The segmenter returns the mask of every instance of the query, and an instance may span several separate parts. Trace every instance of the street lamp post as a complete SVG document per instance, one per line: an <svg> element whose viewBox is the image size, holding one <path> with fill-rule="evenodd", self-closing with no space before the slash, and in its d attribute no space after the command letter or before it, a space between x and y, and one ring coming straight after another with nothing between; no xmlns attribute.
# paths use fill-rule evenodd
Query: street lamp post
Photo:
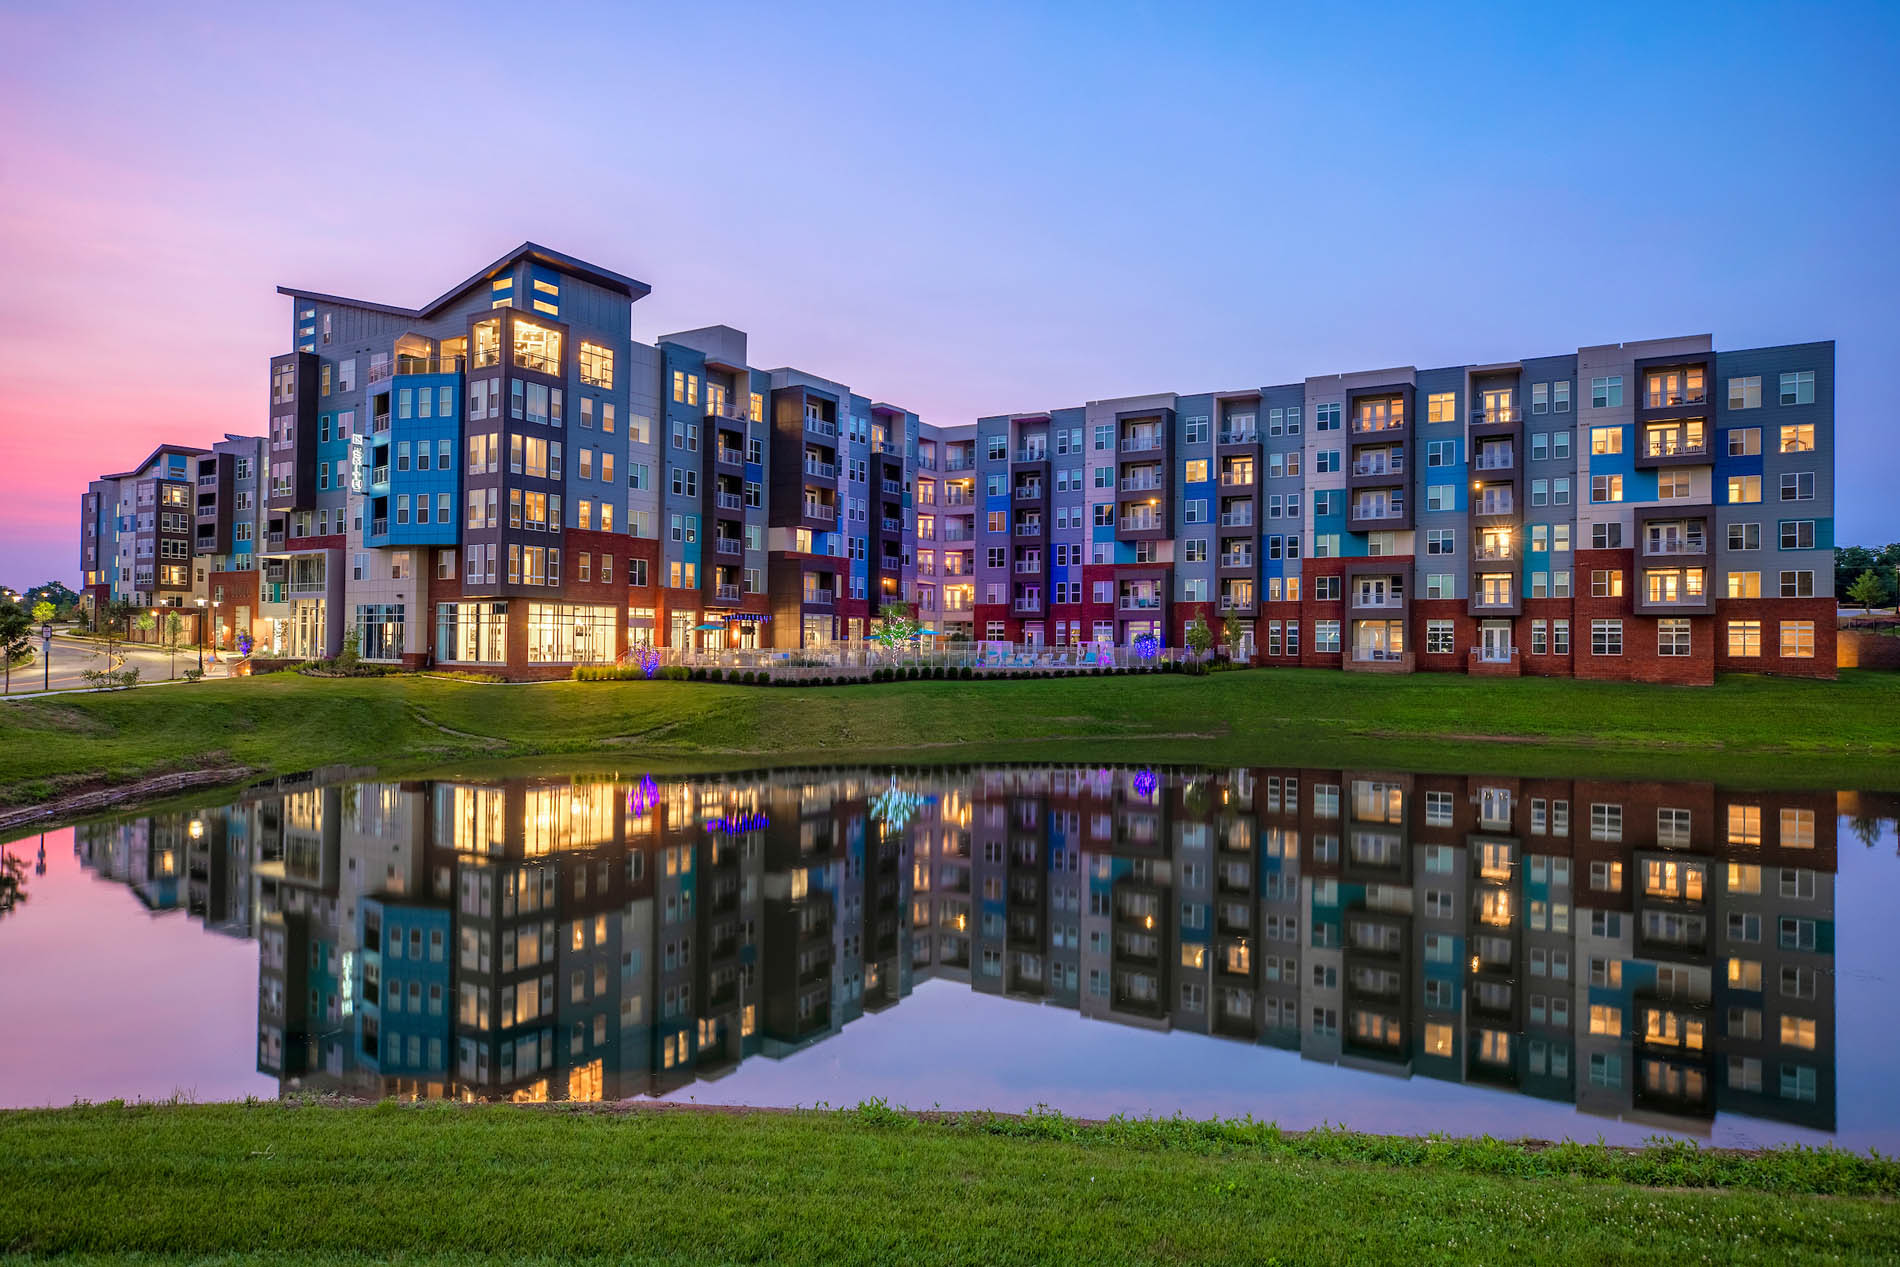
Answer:
<svg viewBox="0 0 1900 1267"><path fill-rule="evenodd" d="M43 664L43 690L50 691L50 654L52 643L52 628L50 622L44 622L41 629L41 656Z"/></svg>
<svg viewBox="0 0 1900 1267"><path fill-rule="evenodd" d="M204 622L206 611L206 599L201 596L194 599L198 612L197 627L198 659L198 672L201 679L204 671Z"/></svg>

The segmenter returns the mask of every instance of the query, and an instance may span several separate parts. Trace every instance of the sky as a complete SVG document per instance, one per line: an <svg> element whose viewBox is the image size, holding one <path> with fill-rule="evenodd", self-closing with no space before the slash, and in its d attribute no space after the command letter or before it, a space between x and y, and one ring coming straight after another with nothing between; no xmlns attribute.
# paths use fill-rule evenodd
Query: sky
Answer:
<svg viewBox="0 0 1900 1267"><path fill-rule="evenodd" d="M636 338L721 322L747 330L755 365L796 365L944 423L1144 392L1252 388L1360 368L1477 364L1632 339L1709 332L1720 349L1836 339L1840 543L1900 540L1877 378L1900 339L1900 4L1518 6L1086 4L407 6L402 7L0 3L0 458L14 475L0 509L0 585L77 580L77 503L88 477L133 463L159 444L263 430L268 357L290 348L288 285L409 306L425 301L527 239L647 281L653 293L633 308Z"/></svg>

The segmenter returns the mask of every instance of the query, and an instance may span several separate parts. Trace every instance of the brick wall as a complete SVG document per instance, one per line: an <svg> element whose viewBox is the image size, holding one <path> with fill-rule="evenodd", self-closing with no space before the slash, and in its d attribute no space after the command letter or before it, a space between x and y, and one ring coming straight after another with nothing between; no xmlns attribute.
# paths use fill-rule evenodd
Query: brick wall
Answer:
<svg viewBox="0 0 1900 1267"><path fill-rule="evenodd" d="M1838 661L1836 604L1832 598L1802 599L1720 599L1716 605L1716 669L1832 679L1837 676ZM1781 655L1781 623L1785 621L1808 621L1813 625L1813 654L1810 658ZM1760 656L1731 655L1729 621L1756 620L1760 622Z"/></svg>
<svg viewBox="0 0 1900 1267"><path fill-rule="evenodd" d="M1841 668L1900 669L1900 636L1887 635L1868 630L1839 630L1837 634L1836 665Z"/></svg>

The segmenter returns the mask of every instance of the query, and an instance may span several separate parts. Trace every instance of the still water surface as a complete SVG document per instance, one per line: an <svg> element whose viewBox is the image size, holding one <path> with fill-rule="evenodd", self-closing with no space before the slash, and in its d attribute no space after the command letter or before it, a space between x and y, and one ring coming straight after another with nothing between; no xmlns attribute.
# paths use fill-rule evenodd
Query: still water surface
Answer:
<svg viewBox="0 0 1900 1267"><path fill-rule="evenodd" d="M1661 1133L1738 1145L1797 1142L1900 1148L1893 912L1900 888L1891 803L1829 790L1763 792L1715 785L1404 774L1366 770L994 767L935 771L827 770L699 777L591 776L288 785L191 811L143 814L26 837L5 848L26 895L0 923L0 1105L169 1096L221 1099L302 1092L514 1099L646 1097L746 1105L851 1104L871 1096L914 1107L1259 1117L1284 1124L1635 1141Z"/></svg>

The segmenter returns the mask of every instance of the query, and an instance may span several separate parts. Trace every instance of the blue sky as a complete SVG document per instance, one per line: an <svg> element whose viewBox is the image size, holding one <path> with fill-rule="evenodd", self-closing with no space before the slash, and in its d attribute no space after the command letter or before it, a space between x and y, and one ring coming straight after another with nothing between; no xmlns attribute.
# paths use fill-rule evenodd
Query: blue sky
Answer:
<svg viewBox="0 0 1900 1267"><path fill-rule="evenodd" d="M1151 390L1201 391L1398 364L1424 367L1563 352L1596 342L1708 331L1723 349L1826 338L1839 340L1840 540L1899 538L1877 381L1900 331L1894 200L1900 185L1900 5L1495 7L1054 5L438 7L257 12L245 7L28 6L4 2L0 34L17 55L0 96L0 261L13 283L0 300L0 457L46 478L0 512L9 584L75 571L74 501L85 472L158 442L261 427L265 359L288 340L279 282L413 304L529 237L652 283L635 316L641 337L718 321L749 330L755 364L796 364L945 422Z"/></svg>

